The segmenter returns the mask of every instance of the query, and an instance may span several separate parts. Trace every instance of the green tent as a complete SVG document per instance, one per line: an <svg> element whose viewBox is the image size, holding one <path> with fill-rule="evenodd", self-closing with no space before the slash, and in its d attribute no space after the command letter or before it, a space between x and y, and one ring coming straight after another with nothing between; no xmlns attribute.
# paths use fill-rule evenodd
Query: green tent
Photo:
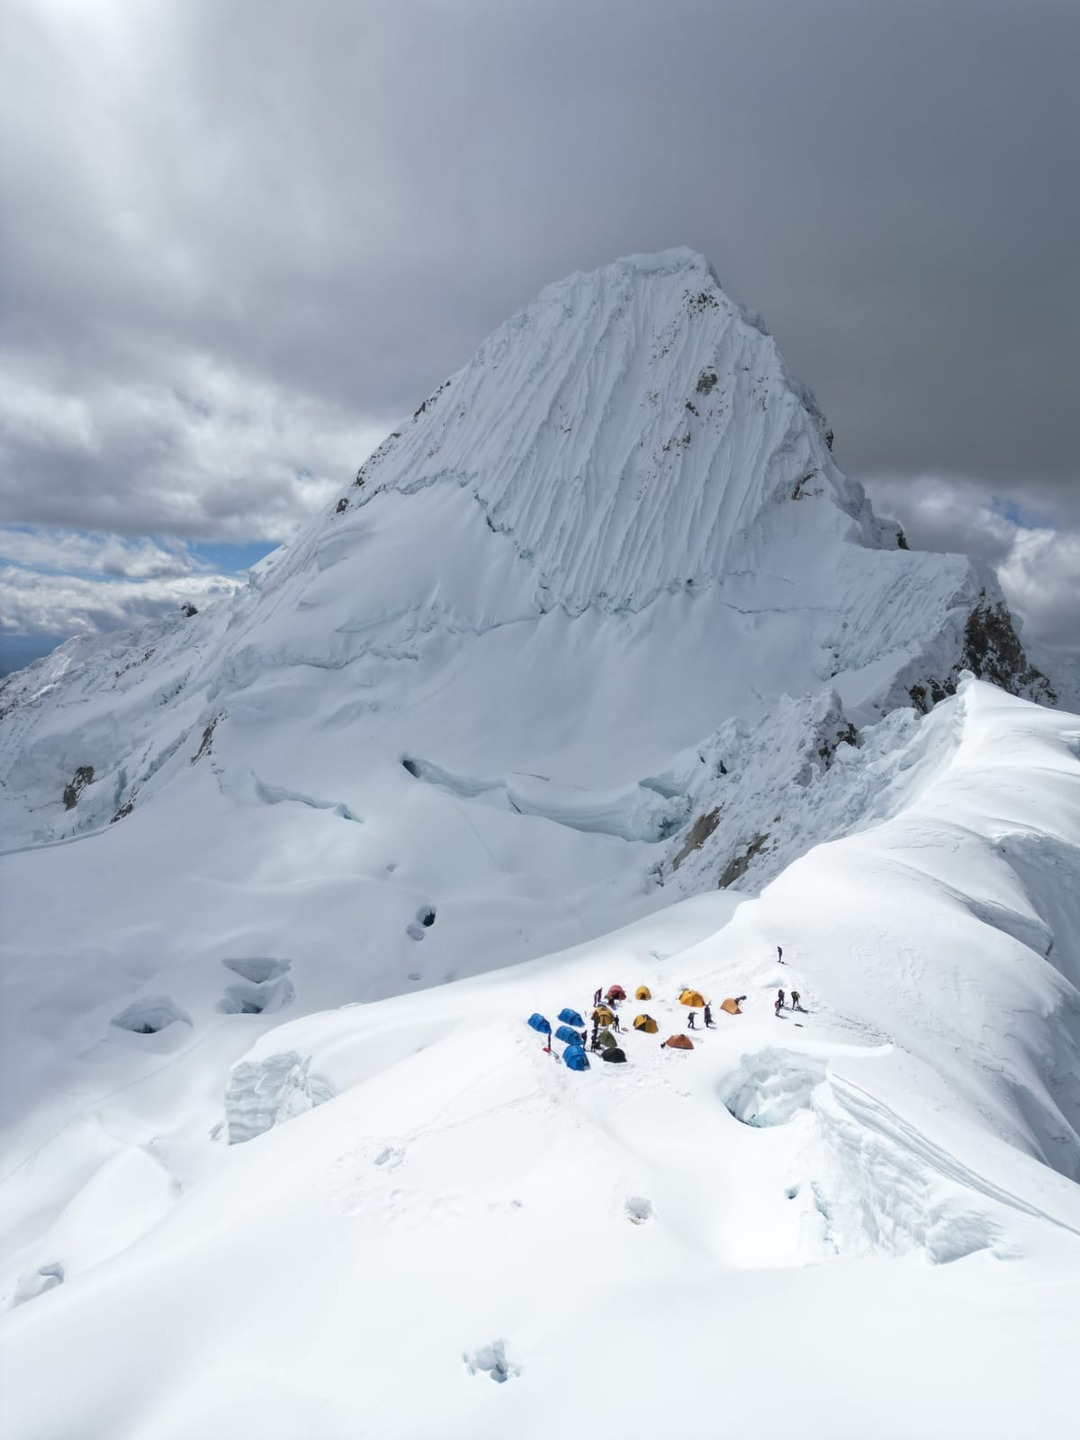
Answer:
<svg viewBox="0 0 1080 1440"><path fill-rule="evenodd" d="M618 1045L614 1036L610 1030L604 1029L598 1034L598 1044L604 1048L614 1048Z"/></svg>

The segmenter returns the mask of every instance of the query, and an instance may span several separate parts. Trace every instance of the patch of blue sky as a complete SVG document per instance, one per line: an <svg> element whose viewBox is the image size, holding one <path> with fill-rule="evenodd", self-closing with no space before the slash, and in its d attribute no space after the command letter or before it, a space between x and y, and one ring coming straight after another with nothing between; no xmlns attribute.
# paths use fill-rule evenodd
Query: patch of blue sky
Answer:
<svg viewBox="0 0 1080 1440"><path fill-rule="evenodd" d="M0 679L20 669L49 653L69 637L62 635L13 635L0 633Z"/></svg>
<svg viewBox="0 0 1080 1440"><path fill-rule="evenodd" d="M107 536L94 531L66 530L30 525L10 525L0 528L0 561L33 574L64 575L91 582L102 582L117 578L139 579L141 566L127 566L125 558L139 559L148 547L176 560L176 573L215 573L238 576L276 549L277 543L262 541L235 543L197 542L160 535ZM25 537L28 543L13 543L16 537ZM106 559L102 552L108 548L111 552Z"/></svg>
<svg viewBox="0 0 1080 1440"><path fill-rule="evenodd" d="M255 542L232 544L189 542L189 551L196 560L223 574L238 574L248 569L278 547L277 543Z"/></svg>
<svg viewBox="0 0 1080 1440"><path fill-rule="evenodd" d="M1034 529L1051 528L1052 523L1048 516L1009 497L994 496L991 500L992 509L1010 524L1022 529Z"/></svg>

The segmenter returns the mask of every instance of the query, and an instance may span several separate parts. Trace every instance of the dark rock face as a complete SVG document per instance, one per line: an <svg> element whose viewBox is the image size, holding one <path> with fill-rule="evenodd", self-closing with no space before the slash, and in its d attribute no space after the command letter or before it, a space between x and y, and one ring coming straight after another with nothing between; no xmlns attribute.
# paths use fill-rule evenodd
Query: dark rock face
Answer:
<svg viewBox="0 0 1080 1440"><path fill-rule="evenodd" d="M914 707L922 713L928 713L933 706L955 692L955 684L947 680L944 685L931 678L926 684L916 684L911 686L908 692Z"/></svg>
<svg viewBox="0 0 1080 1440"><path fill-rule="evenodd" d="M965 631L965 645L962 666L971 670L980 678L987 680L1014 694L1021 695L1031 692L1029 697L1052 705L1058 699L1045 675L1030 664L1013 626L1011 615L1004 603L988 604L984 599L969 615Z"/></svg>
<svg viewBox="0 0 1080 1440"><path fill-rule="evenodd" d="M723 872L718 882L718 888L725 889L732 885L746 873L752 860L762 849L769 838L767 832L755 837L746 848L744 852L732 858Z"/></svg>
<svg viewBox="0 0 1080 1440"><path fill-rule="evenodd" d="M80 766L76 771L72 781L63 790L63 802L66 810L70 810L76 807L81 791L94 780L94 770L92 766Z"/></svg>
<svg viewBox="0 0 1080 1440"><path fill-rule="evenodd" d="M691 853L700 848L715 830L719 822L720 814L719 806L696 818L684 843L672 859L672 871L677 870L682 863Z"/></svg>
<svg viewBox="0 0 1080 1440"><path fill-rule="evenodd" d="M196 754L190 757L190 763L194 764L205 755L212 753L212 743L215 729L219 721L223 718L223 714L217 714L204 728L200 746Z"/></svg>
<svg viewBox="0 0 1080 1440"><path fill-rule="evenodd" d="M826 732L819 734L816 753L824 766L828 769L840 744L847 744L853 747L858 746L858 734L853 724L849 722L841 724L838 721L832 733Z"/></svg>
<svg viewBox="0 0 1080 1440"><path fill-rule="evenodd" d="M970 613L965 626L963 649L959 660L944 679L931 677L910 687L909 694L913 704L924 713L941 700L955 693L960 673L966 670L1016 696L1047 705L1057 704L1058 696L1046 676L1029 662L1016 632L1007 606L1001 601L990 603L982 590L979 602Z"/></svg>

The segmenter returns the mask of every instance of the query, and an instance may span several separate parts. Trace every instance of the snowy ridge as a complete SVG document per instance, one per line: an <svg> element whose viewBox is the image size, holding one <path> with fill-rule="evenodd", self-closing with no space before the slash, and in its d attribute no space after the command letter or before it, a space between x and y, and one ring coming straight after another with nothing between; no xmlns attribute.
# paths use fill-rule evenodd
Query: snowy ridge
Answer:
<svg viewBox="0 0 1080 1440"><path fill-rule="evenodd" d="M150 1440L251 1429L284 1440L314 1423L332 1440L367 1426L388 1437L546 1435L552 1406L635 1346L646 1348L625 1433L645 1440L684 1392L686 1369L723 1355L741 1379L723 1401L724 1424L754 1440L796 1429L813 1440L860 1434L1005 1437L1068 1433L1069 1395L1049 1382L1071 1355L1080 1257L1080 947L1080 723L970 681L897 744L887 778L890 818L803 857L752 901L703 895L574 950L443 989L303 1017L263 1032L228 1076L211 1057L191 1058L166 1136L142 1108L128 1111L126 1145L48 1234L23 1250L5 1340L18 1375L42 1375L66 1355L71 1381L66 1387L16 1386L10 1421L19 1437L129 1429ZM544 1052L523 1017L586 999L603 978L649 984L662 1033L683 1027L679 986L747 995L743 1016L726 1016L684 1056L663 1051L649 1034L624 1037L630 1064L575 1076ZM606 1301L570 1327L565 1288L600 1255ZM130 1229L94 1251L81 1216L108 1198ZM882 1355L918 1367L919 1383L880 1399ZM108 1361L141 1316L134 1385ZM778 984L802 991L804 1010L773 1017L769 1002ZM1056 867L1016 865L1028 842L1055 847ZM146 1170L148 1150L172 1177L167 1212ZM789 1384L770 1385L780 1347Z"/></svg>

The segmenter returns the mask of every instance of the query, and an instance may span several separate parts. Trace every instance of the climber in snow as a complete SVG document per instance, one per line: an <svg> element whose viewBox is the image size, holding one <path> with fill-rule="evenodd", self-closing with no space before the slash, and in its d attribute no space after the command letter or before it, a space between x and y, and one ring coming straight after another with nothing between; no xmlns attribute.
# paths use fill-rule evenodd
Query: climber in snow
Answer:
<svg viewBox="0 0 1080 1440"><path fill-rule="evenodd" d="M793 990L790 995L791 1009L794 1011L803 1011L800 1001L801 999L800 992Z"/></svg>
<svg viewBox="0 0 1080 1440"><path fill-rule="evenodd" d="M696 1015L694 1011L691 1011L688 1017L687 1029L696 1029Z"/></svg>
<svg viewBox="0 0 1080 1440"><path fill-rule="evenodd" d="M779 944L777 947L778 958L778 962L782 964L786 962L783 961L783 952L782 948Z"/></svg>
<svg viewBox="0 0 1080 1440"><path fill-rule="evenodd" d="M778 1019L784 1006L785 1002L785 991L779 988L777 998L774 1005L774 1012Z"/></svg>
<svg viewBox="0 0 1080 1440"><path fill-rule="evenodd" d="M711 1004L706 1003L703 1013L704 1023L706 1028L716 1028L712 1016Z"/></svg>

